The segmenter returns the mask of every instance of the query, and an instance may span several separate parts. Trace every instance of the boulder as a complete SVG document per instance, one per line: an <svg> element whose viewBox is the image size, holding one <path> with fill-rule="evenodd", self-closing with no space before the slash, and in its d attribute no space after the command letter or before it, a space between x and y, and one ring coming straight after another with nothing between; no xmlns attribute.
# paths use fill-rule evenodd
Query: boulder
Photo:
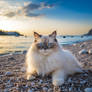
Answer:
<svg viewBox="0 0 92 92"><path fill-rule="evenodd" d="M88 51L85 49L83 49L79 51L80 56L82 54L88 54Z"/></svg>

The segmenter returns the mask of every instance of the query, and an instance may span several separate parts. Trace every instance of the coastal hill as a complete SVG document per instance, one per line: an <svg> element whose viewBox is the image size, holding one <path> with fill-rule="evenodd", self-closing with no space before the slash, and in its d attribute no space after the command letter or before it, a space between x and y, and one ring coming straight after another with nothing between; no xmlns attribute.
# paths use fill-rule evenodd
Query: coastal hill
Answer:
<svg viewBox="0 0 92 92"><path fill-rule="evenodd" d="M88 31L89 32L83 35L87 36L92 36L92 29L91 29Z"/></svg>
<svg viewBox="0 0 92 92"><path fill-rule="evenodd" d="M23 35L15 31L16 32L11 32L0 30L0 35L11 36L23 36Z"/></svg>

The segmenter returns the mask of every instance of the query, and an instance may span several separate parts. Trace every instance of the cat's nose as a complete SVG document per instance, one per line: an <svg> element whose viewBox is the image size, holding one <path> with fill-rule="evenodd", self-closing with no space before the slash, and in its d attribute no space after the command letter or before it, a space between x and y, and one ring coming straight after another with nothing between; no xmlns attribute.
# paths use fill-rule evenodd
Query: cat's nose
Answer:
<svg viewBox="0 0 92 92"><path fill-rule="evenodd" d="M44 48L45 50L48 49L48 44L46 43L44 43Z"/></svg>
<svg viewBox="0 0 92 92"><path fill-rule="evenodd" d="M47 45L46 47L45 45L44 50L48 49Z"/></svg>

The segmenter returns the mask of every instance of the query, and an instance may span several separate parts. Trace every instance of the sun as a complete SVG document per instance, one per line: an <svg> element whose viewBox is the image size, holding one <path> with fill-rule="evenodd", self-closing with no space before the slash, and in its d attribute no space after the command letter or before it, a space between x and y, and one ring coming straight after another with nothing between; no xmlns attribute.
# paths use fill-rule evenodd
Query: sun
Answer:
<svg viewBox="0 0 92 92"><path fill-rule="evenodd" d="M3 20L1 21L0 22L0 29L7 31L14 30L16 29L16 26L15 25L17 24L13 23L14 21L7 20Z"/></svg>

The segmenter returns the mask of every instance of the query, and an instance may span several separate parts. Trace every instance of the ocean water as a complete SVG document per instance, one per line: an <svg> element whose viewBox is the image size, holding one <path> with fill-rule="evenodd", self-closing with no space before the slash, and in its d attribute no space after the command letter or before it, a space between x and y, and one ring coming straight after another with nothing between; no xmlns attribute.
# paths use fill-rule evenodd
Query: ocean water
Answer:
<svg viewBox="0 0 92 92"><path fill-rule="evenodd" d="M26 51L30 46L34 39L32 38L34 37L27 37L21 36L17 37L13 36L0 36L0 55L2 55L12 53L16 53ZM65 44L72 44L80 42L87 40L91 40L90 39L92 40L92 36L67 36L65 37L61 36L57 36L57 37L59 43L64 45Z"/></svg>

